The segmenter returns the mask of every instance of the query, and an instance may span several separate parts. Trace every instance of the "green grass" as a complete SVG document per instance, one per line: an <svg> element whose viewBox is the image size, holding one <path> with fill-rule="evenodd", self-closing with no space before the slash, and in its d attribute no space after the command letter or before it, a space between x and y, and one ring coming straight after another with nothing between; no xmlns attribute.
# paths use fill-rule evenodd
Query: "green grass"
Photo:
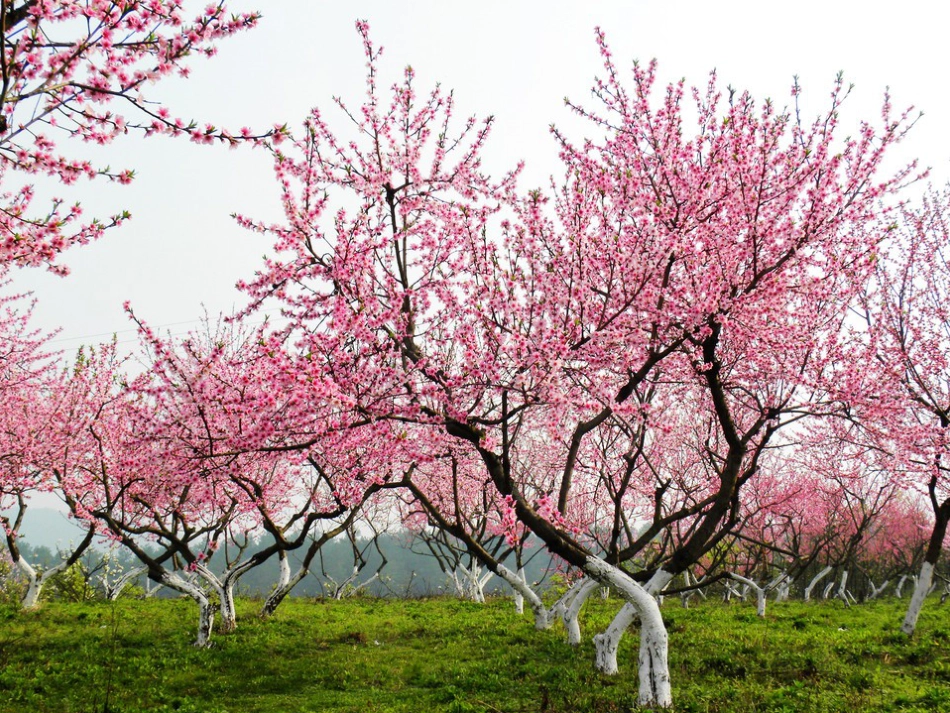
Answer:
<svg viewBox="0 0 950 713"><path fill-rule="evenodd" d="M165 712L196 713L290 713L404 711L451 711L457 713L505 711L628 711L636 702L636 635L625 637L619 656L621 675L609 678L593 671L591 635L607 624L620 602L592 600L583 614L584 643L577 651L566 646L560 625L547 632L534 631L530 617L517 617L509 600L493 600L484 605L442 599L401 601L360 599L338 602L287 600L271 622L258 621L255 602L239 602L239 629L231 635L217 635L210 651L191 648L197 617L196 607L184 599L82 604L49 603L31 614L0 608L0 712L111 713ZM891 600L846 609L839 603L770 603L768 617L758 620L751 605L708 603L683 611L676 600L666 602L675 710L700 712L950 711L950 611L931 599L925 606L916 636L909 640L897 631L905 603Z"/></svg>

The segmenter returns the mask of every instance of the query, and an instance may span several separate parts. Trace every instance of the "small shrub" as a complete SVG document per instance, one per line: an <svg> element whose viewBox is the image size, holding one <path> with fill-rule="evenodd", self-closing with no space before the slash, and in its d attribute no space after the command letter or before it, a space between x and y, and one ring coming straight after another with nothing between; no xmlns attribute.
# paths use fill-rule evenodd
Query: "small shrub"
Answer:
<svg viewBox="0 0 950 713"><path fill-rule="evenodd" d="M82 563L76 562L65 570L53 576L46 584L43 591L43 598L52 601L59 601L76 603L93 601L101 597L90 582L88 574Z"/></svg>

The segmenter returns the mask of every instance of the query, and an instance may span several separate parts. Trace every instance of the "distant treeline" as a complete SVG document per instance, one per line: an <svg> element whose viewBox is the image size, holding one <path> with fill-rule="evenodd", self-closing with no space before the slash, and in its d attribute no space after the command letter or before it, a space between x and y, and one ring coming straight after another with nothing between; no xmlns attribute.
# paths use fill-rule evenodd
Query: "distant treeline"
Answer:
<svg viewBox="0 0 950 713"><path fill-rule="evenodd" d="M374 543L357 538L356 544L361 550L365 564L350 585L355 587L381 573L362 590L368 595L413 598L456 593L450 575L442 571L436 558L429 553L423 543L404 534L380 534ZM355 561L352 543L344 537L339 537L324 545L308 576L293 591L292 596L305 597L332 596L341 584L353 575ZM106 550L99 546L85 555L80 562L93 579L101 575L103 557L108 551L113 581L123 571L139 566L138 560L122 548ZM274 558L251 570L241 578L237 592L243 596L258 597L269 593L279 576L279 562ZM534 543L529 543L526 553L525 575L529 583L538 582L542 589L557 570L548 553ZM19 545L26 558L42 568L53 566L62 559L54 550L44 545L33 547L25 540ZM220 571L227 556L237 554L232 551L219 550L210 557L211 570ZM495 577L488 582L484 593L510 593L510 588ZM266 546L266 541L250 542L243 552L244 558ZM302 551L289 553L290 563L296 570ZM146 586L145 575L135 581L138 586ZM386 557L386 564L381 568L383 561L380 552ZM513 561L506 564L514 570L515 565ZM178 592L168 592L168 596L178 596Z"/></svg>

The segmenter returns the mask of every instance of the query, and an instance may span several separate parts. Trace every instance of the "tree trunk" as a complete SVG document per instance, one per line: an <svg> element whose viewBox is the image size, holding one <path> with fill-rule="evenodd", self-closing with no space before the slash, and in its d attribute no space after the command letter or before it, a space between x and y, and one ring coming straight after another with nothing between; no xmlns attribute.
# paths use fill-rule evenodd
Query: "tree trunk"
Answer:
<svg viewBox="0 0 950 713"><path fill-rule="evenodd" d="M20 556L17 561L18 567L26 574L28 581L28 589L21 602L21 607L26 610L32 610L39 606L41 593L46 583L53 577L69 568L73 562L65 561L61 562L55 566L38 574L34 568Z"/></svg>
<svg viewBox="0 0 950 713"><path fill-rule="evenodd" d="M601 672L615 674L618 670L616 656L620 641L624 633L639 616L639 608L629 601L619 610L605 631L594 637L597 667ZM642 589L652 598L659 591L666 587L673 575L663 570L659 570Z"/></svg>
<svg viewBox="0 0 950 713"><path fill-rule="evenodd" d="M741 583L752 590L756 592L757 608L757 615L764 618L766 613L766 589L747 578L730 572L729 577Z"/></svg>
<svg viewBox="0 0 950 713"><path fill-rule="evenodd" d="M285 552L281 551L279 556L280 574L278 582L274 589L265 601L259 614L261 618L266 618L272 615L290 592L310 571L305 567L301 567L295 575L291 576L290 564Z"/></svg>
<svg viewBox="0 0 950 713"><path fill-rule="evenodd" d="M568 644L575 647L580 645L581 641L581 633L578 619L580 611L586 601L600 585L596 580L590 579L586 579L571 601L562 614L562 620L567 631L568 639Z"/></svg>
<svg viewBox="0 0 950 713"><path fill-rule="evenodd" d="M818 583L830 574L833 568L829 565L811 578L811 580L805 588L805 601L807 602L811 601L811 590L813 590Z"/></svg>
<svg viewBox="0 0 950 713"><path fill-rule="evenodd" d="M214 618L217 607L211 603L205 592L199 587L174 573L165 571L161 577L161 583L192 598L199 605L199 622L197 638L193 646L200 648L206 648L211 646L211 636Z"/></svg>
<svg viewBox="0 0 950 713"><path fill-rule="evenodd" d="M850 608L851 604L849 600L848 593L846 586L849 573L848 570L843 570L839 586L835 597L842 599L846 606Z"/></svg>
<svg viewBox="0 0 950 713"><path fill-rule="evenodd" d="M788 576L786 576L779 585L777 591L776 602L783 602L788 600L792 581Z"/></svg>
<svg viewBox="0 0 950 713"><path fill-rule="evenodd" d="M236 620L236 615L233 592L234 590L234 583L226 580L219 592L221 622L220 629L221 633L229 633L237 629Z"/></svg>
<svg viewBox="0 0 950 713"><path fill-rule="evenodd" d="M28 610L36 608L39 603L39 598L42 590L43 582L33 567L22 557L16 558L16 564L26 577L28 584L27 592L21 601L21 607Z"/></svg>
<svg viewBox="0 0 950 713"><path fill-rule="evenodd" d="M905 574L900 577L897 585L895 594L898 599L902 599L902 590L905 582L909 577Z"/></svg>
<svg viewBox="0 0 950 713"><path fill-rule="evenodd" d="M915 587L908 610L901 628L902 632L909 636L914 633L921 608L926 597L930 593L935 568L940 556L950 520L950 499L946 499L942 503L938 504L935 493L936 481L935 475L930 484L930 496L934 508L935 520L922 565L920 575L915 583Z"/></svg>
<svg viewBox="0 0 950 713"><path fill-rule="evenodd" d="M681 592L682 607L687 610L689 607L689 600L692 596L694 592L688 591ZM690 587L692 583L688 570L684 570L683 574L684 586L686 587Z"/></svg>
<svg viewBox="0 0 950 713"><path fill-rule="evenodd" d="M536 630L545 630L549 628L553 620L540 598L527 584L522 568L519 574L516 574L503 565L497 565L497 575L510 585L516 593L521 596L522 601L527 600L534 615Z"/></svg>
<svg viewBox="0 0 950 713"><path fill-rule="evenodd" d="M131 569L120 577L111 587L107 587L106 596L111 601L116 601L127 586L137 578L148 571L147 567L142 566Z"/></svg>
<svg viewBox="0 0 950 713"><path fill-rule="evenodd" d="M644 588L620 570L595 557L589 557L585 563L584 569L587 574L605 586L613 586L628 603L620 610L629 609L640 618L641 624L638 664L639 691L638 704L644 707L672 707L672 699L668 660L668 636L659 607L650 590L651 583L654 591L661 591L673 577L670 573L659 570ZM619 641L625 626L617 631L612 631L616 617L607 631L594 637L597 669L606 674L617 674L616 654Z"/></svg>
<svg viewBox="0 0 950 713"><path fill-rule="evenodd" d="M520 589L513 589L514 594L513 595L514 604L516 613L520 616L524 614L524 596ZM526 577L524 566L518 569L517 577L527 586Z"/></svg>
<svg viewBox="0 0 950 713"><path fill-rule="evenodd" d="M920 611L932 584L934 568L935 565L925 560L921 568L920 574L916 582L912 597L900 631L909 636L915 631Z"/></svg>
<svg viewBox="0 0 950 713"><path fill-rule="evenodd" d="M890 580L885 580L880 587L876 587L873 581L869 579L869 583L871 591L866 600L866 601L870 601L875 599L882 594L889 584Z"/></svg>

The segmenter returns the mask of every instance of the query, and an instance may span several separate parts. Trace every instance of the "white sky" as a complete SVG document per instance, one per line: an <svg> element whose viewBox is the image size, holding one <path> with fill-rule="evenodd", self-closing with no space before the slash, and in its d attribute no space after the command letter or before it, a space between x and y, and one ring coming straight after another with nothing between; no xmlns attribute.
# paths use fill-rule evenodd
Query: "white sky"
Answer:
<svg viewBox="0 0 950 713"><path fill-rule="evenodd" d="M625 71L633 59L659 59L661 77L704 86L710 69L717 68L721 81L785 105L793 75L799 75L812 116L823 106L839 69L857 86L844 111L843 122L877 118L884 87L890 85L896 109L913 104L926 113L901 149L901 161L917 157L932 169L934 183L950 179L950 98L945 86L950 57L946 28L949 13L937 2L710 2L645 0L621 2L407 1L240 0L232 2L233 10L263 10L260 28L223 43L216 59L194 62L191 79L167 81L153 88L150 96L167 104L175 115L237 129L244 125L262 129L283 121L297 126L312 105L323 107L325 119L337 120L329 99L340 94L356 107L363 96L364 59L354 20L368 19L375 44L385 46L381 87L398 78L407 63L415 68L420 93L436 81L455 90L461 114L495 115L497 119L486 164L498 172L526 160L525 187L538 186L559 169L548 125L574 126L562 98L587 103L592 79L601 69L592 32L598 24L606 31L618 66ZM64 279L34 270L13 276L16 290L33 290L39 301L35 324L46 329L63 328L56 346L68 349L107 339L117 331L121 342L134 337L121 306L126 299L150 323L180 334L195 325L204 305L211 314L242 306L245 298L232 287L237 279L250 277L269 245L267 240L239 229L229 217L235 211L266 221L280 220L278 197L266 155L261 151L196 146L185 140L128 138L102 151L102 163L136 169L137 179L127 188L96 182L56 189L54 194L83 201L88 217L130 209L134 219L93 245L74 250L63 259L73 273Z"/></svg>

